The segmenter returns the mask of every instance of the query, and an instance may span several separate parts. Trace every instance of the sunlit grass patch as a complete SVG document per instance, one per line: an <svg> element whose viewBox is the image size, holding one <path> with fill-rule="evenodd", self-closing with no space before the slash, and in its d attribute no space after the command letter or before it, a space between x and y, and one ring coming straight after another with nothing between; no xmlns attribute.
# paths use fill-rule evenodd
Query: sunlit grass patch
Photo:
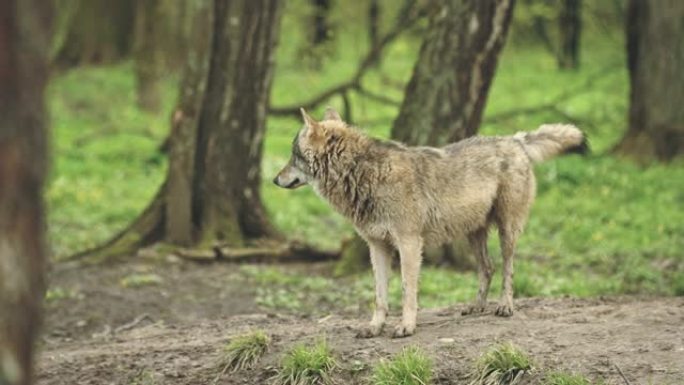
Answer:
<svg viewBox="0 0 684 385"><path fill-rule="evenodd" d="M320 340L313 345L300 345L296 346L283 357L280 368L273 379L275 385L325 385L333 383L331 375L337 364L331 349L325 340Z"/></svg>
<svg viewBox="0 0 684 385"><path fill-rule="evenodd" d="M152 286L161 284L163 281L162 277L156 274L146 273L133 273L122 278L120 282L121 286L128 288L135 288L147 286Z"/></svg>
<svg viewBox="0 0 684 385"><path fill-rule="evenodd" d="M475 369L471 375L472 380L470 385L511 385L516 383L527 373L532 369L532 361L528 354L524 352L510 343L505 343L492 347L479 358L476 364Z"/></svg>
<svg viewBox="0 0 684 385"><path fill-rule="evenodd" d="M235 371L244 369L253 368L258 361L267 351L270 343L270 338L265 332L258 330L251 333L236 337L229 342L225 347L221 357L222 374L228 371Z"/></svg>
<svg viewBox="0 0 684 385"><path fill-rule="evenodd" d="M49 287L45 294L45 300L47 303L51 303L66 299L71 299L77 297L77 293L73 290L60 287Z"/></svg>
<svg viewBox="0 0 684 385"><path fill-rule="evenodd" d="M605 383L601 380L593 382L581 374L571 373L563 371L555 371L546 374L545 379L542 385L599 385Z"/></svg>
<svg viewBox="0 0 684 385"><path fill-rule="evenodd" d="M397 355L388 361L382 361L375 366L372 377L372 385L427 385L431 383L433 372L433 364L431 359L417 347L412 346L404 349Z"/></svg>

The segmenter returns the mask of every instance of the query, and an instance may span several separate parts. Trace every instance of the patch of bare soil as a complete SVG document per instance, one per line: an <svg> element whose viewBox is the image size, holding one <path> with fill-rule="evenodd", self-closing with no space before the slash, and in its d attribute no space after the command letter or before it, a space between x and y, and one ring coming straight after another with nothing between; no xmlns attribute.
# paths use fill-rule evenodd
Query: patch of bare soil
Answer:
<svg viewBox="0 0 684 385"><path fill-rule="evenodd" d="M324 337L328 339L341 366L335 374L339 384L365 384L372 365L410 345L418 345L434 359L437 384L464 384L476 358L493 343L511 341L531 354L538 368L567 369L583 373L593 378L604 378L608 384L625 384L616 367L621 369L631 384L684 384L684 298L643 298L627 297L584 300L576 299L524 299L516 301L517 313L506 319L494 316L492 311L476 316L460 316L461 305L443 309L421 310L417 335L403 339L390 339L391 325L399 321L397 316L391 317L383 335L375 339L361 340L355 338L355 329L362 320L351 314L334 314L318 319L290 315L260 314L252 301L253 291L234 275L235 266L225 265L182 265L158 269L162 284L133 290L121 288L120 279L137 267L128 265L57 271L52 275L52 285L67 287L80 284L78 298L64 299L48 306L47 323L38 364L38 384L265 384L273 374L281 356L294 345ZM220 353L230 337L256 329L263 329L273 338L273 344L256 369L224 374L216 383ZM528 383L537 383L540 373L528 376Z"/></svg>

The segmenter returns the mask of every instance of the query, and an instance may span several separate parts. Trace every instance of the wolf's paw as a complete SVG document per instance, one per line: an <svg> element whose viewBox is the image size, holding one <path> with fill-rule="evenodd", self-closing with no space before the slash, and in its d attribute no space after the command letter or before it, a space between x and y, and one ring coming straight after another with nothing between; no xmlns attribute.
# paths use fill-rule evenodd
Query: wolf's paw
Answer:
<svg viewBox="0 0 684 385"><path fill-rule="evenodd" d="M414 334L415 330L415 325L404 325L403 323L397 326L396 326L393 333L392 338L401 338L410 336Z"/></svg>
<svg viewBox="0 0 684 385"><path fill-rule="evenodd" d="M509 317L513 315L513 306L509 304L499 304L495 312L496 317L497 316L504 317Z"/></svg>
<svg viewBox="0 0 684 385"><path fill-rule="evenodd" d="M372 325L366 325L368 326L361 327L357 333L355 338L372 338L377 336L381 334L382 329L382 325L378 326Z"/></svg>
<svg viewBox="0 0 684 385"><path fill-rule="evenodd" d="M479 313L483 313L487 307L483 304L472 304L470 305L469 305L461 311L461 315L469 315Z"/></svg>

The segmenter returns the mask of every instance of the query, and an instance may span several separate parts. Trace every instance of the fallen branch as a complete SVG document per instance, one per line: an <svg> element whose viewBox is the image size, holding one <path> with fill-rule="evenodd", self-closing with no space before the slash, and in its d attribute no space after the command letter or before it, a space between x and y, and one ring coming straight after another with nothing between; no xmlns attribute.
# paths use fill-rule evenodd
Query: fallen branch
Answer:
<svg viewBox="0 0 684 385"><path fill-rule="evenodd" d="M212 249L177 249L174 254L185 259L202 262L254 263L272 263L277 262L281 263L300 262L323 262L339 259L339 251L335 250L321 250L314 247L296 242L280 245L282 246L264 247L257 247L235 248L224 246L219 246Z"/></svg>
<svg viewBox="0 0 684 385"><path fill-rule="evenodd" d="M120 326L115 329L114 328L114 333L120 333L120 332L132 329L138 325L138 324L147 319L148 320L152 321L152 317L148 314L146 313L137 317L132 321L126 324Z"/></svg>
<svg viewBox="0 0 684 385"><path fill-rule="evenodd" d="M625 384L626 385L631 385L629 381L624 374L621 369L617 364L618 363L614 363L614 365L618 371L618 372L622 378Z"/></svg>

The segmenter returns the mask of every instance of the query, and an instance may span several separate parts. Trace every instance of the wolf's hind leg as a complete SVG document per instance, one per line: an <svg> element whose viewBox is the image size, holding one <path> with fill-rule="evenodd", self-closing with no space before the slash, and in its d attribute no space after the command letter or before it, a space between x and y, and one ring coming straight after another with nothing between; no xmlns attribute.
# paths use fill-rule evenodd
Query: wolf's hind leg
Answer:
<svg viewBox="0 0 684 385"><path fill-rule="evenodd" d="M419 236L410 236L397 239L397 244L400 254L402 282L403 298L402 321L394 330L393 337L397 338L409 336L415 333L417 313L417 300L418 282L422 257L423 239Z"/></svg>
<svg viewBox="0 0 684 385"><path fill-rule="evenodd" d="M468 235L468 239L477 261L479 286L476 301L472 304L462 311L462 315L484 312L486 307L488 294L494 269L492 262L488 254L487 247L487 228L484 227L475 231Z"/></svg>
<svg viewBox="0 0 684 385"><path fill-rule="evenodd" d="M514 271L513 264L515 248L520 231L506 226L501 226L499 230L503 260L503 273L502 292L499 304L495 312L495 315L505 317L509 317L513 315L513 277Z"/></svg>
<svg viewBox="0 0 684 385"><path fill-rule="evenodd" d="M360 329L357 335L358 338L369 338L374 337L380 334L382 330L388 310L388 281L391 270L391 260L393 252L392 248L386 242L372 240L368 242L375 281L376 295L374 313L370 322L367 326Z"/></svg>

